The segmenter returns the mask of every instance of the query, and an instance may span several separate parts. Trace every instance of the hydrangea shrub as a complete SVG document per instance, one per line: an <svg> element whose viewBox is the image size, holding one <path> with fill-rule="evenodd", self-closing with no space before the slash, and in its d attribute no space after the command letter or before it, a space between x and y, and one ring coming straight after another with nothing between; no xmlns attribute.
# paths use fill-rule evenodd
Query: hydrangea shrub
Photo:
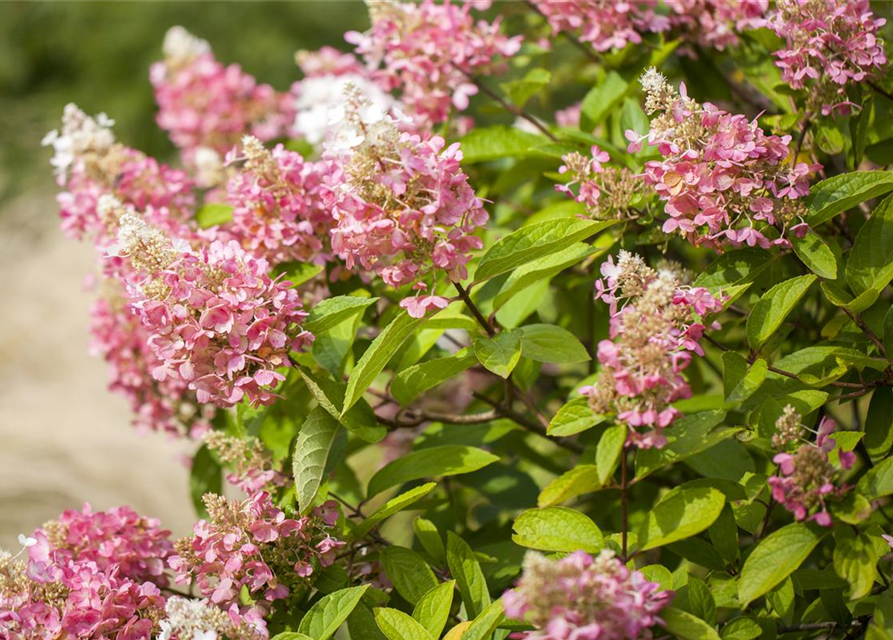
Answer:
<svg viewBox="0 0 893 640"><path fill-rule="evenodd" d="M298 50L294 86L277 89L214 56L210 43L174 26L148 76L158 104L157 125L170 136L179 156L167 165L117 140L112 117L67 105L59 129L46 136L58 185L62 232L97 248L91 348L109 363L109 390L128 398L135 427L194 442L189 491L198 513L192 533L177 541L158 521L127 508L70 510L19 539L22 549L0 553L0 637L13 639L216 640L531 640L893 638L893 513L893 292L893 81L889 80L884 9L863 0L537 0L527 3L373 2L368 29L317 51Z"/></svg>

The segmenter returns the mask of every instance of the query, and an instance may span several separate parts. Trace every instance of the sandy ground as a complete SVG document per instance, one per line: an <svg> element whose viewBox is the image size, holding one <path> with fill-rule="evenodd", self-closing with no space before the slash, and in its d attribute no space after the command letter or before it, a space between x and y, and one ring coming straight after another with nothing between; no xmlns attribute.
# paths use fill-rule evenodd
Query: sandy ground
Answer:
<svg viewBox="0 0 893 640"><path fill-rule="evenodd" d="M106 363L87 354L88 309L93 296L83 288L84 278L92 272L95 258L92 247L65 238L58 229L57 210L49 190L44 195L21 198L0 212L0 443L0 548L15 549L17 533L30 531L67 508L78 508L88 500L96 510L126 504L146 515L156 516L178 536L187 533L195 518L188 496L188 473L176 456L190 449L155 433L140 437L130 425L130 412L125 400L108 392Z"/></svg>

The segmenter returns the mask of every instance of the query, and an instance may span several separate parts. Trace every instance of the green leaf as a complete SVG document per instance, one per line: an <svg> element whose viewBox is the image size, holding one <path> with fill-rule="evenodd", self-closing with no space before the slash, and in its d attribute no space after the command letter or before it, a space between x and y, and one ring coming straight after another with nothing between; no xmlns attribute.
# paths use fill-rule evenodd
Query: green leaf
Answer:
<svg viewBox="0 0 893 640"><path fill-rule="evenodd" d="M300 633L294 632L283 632L277 634L270 639L273 640L313 640L305 635Z"/></svg>
<svg viewBox="0 0 893 640"><path fill-rule="evenodd" d="M301 514L307 514L313 506L313 502L322 483L327 461L340 424L321 407L317 407L306 418L297 437L292 463L297 498Z"/></svg>
<svg viewBox="0 0 893 640"><path fill-rule="evenodd" d="M740 617L730 621L723 626L721 633L722 640L753 640L762 636L762 629L756 622L749 618L745 617Z"/></svg>
<svg viewBox="0 0 893 640"><path fill-rule="evenodd" d="M519 328L498 333L492 338L478 336L473 339L473 348L476 358L486 369L503 378L508 378L520 359L521 355L521 342L522 332Z"/></svg>
<svg viewBox="0 0 893 640"><path fill-rule="evenodd" d="M822 181L812 187L808 198L809 214L807 220L811 227L815 227L839 214L864 202L883 195L893 190L893 173L882 171L856 171L835 176Z"/></svg>
<svg viewBox="0 0 893 640"><path fill-rule="evenodd" d="M714 547L726 563L731 563L736 561L739 555L739 545L738 528L731 505L726 504L715 522L709 528L708 533L711 541Z"/></svg>
<svg viewBox="0 0 893 640"><path fill-rule="evenodd" d="M616 424L606 429L598 443L596 453L596 463L598 470L598 476L601 483L605 484L612 476L619 463L627 437L627 430L625 424Z"/></svg>
<svg viewBox="0 0 893 640"><path fill-rule="evenodd" d="M871 396L871 402L868 406L868 415L865 420L865 446L872 461L876 462L887 455L893 445L893 391L888 387L878 387Z"/></svg>
<svg viewBox="0 0 893 640"><path fill-rule="evenodd" d="M416 620L421 623L434 638L439 638L449 617L454 594L455 581L451 580L435 587L428 591L415 605L412 616Z"/></svg>
<svg viewBox="0 0 893 640"><path fill-rule="evenodd" d="M433 636L418 622L407 614L395 609L387 608L375 608L374 613L375 620L381 630L389 640L434 640Z"/></svg>
<svg viewBox="0 0 893 640"><path fill-rule="evenodd" d="M893 307L892 305L885 315L883 329L883 341L886 353L893 357Z"/></svg>
<svg viewBox="0 0 893 640"><path fill-rule="evenodd" d="M722 355L724 388L726 395L726 401L732 405L738 404L749 398L761 387L767 376L768 370L768 365L764 359L757 359L749 369L745 358L736 352L728 351Z"/></svg>
<svg viewBox="0 0 893 640"><path fill-rule="evenodd" d="M367 442L374 443L380 441L386 434L386 429L378 423L374 412L365 400L361 399L351 408L347 412L342 412L343 401L346 390L345 385L336 382L323 375L317 375L305 368L298 365L297 369L308 389L323 409L342 424L353 434Z"/></svg>
<svg viewBox="0 0 893 640"><path fill-rule="evenodd" d="M718 517L725 503L725 497L721 491L708 487L696 487L671 491L651 510L639 530L638 541L640 550L646 550L658 547L693 536L708 528Z"/></svg>
<svg viewBox="0 0 893 640"><path fill-rule="evenodd" d="M361 601L348 618L347 622L348 626L348 630L351 640L387 640L386 636L381 632L376 622L371 609L367 602Z"/></svg>
<svg viewBox="0 0 893 640"><path fill-rule="evenodd" d="M429 520L417 516L413 522L413 527L416 538L435 563L442 565L446 559L444 546L442 538L435 524Z"/></svg>
<svg viewBox="0 0 893 640"><path fill-rule="evenodd" d="M628 92L629 85L617 72L611 71L606 76L604 80L588 92L584 98L581 105L582 116L585 121L583 128L590 131L604 119L620 102Z"/></svg>
<svg viewBox="0 0 893 640"><path fill-rule="evenodd" d="M222 495L222 469L220 465L211 453L205 443L197 451L192 462L189 481L190 495L197 514L202 515L207 514L202 497L207 493Z"/></svg>
<svg viewBox="0 0 893 640"><path fill-rule="evenodd" d="M357 526L352 535L353 539L360 539L377 524L394 514L408 507L427 495L437 487L437 484L432 482L414 488L388 501L365 520Z"/></svg>
<svg viewBox="0 0 893 640"><path fill-rule="evenodd" d="M833 280L837 279L837 260L830 248L819 235L811 230L802 238L791 237L793 251L808 268L815 274L825 279Z"/></svg>
<svg viewBox="0 0 893 640"><path fill-rule="evenodd" d="M697 278L695 282L695 286L702 286L715 293L721 290L726 291L731 287L751 282L761 273L773 263L774 259L768 257L764 250L745 248L725 253L707 267Z"/></svg>
<svg viewBox="0 0 893 640"><path fill-rule="evenodd" d="M400 372L391 383L390 390L391 394L402 406L407 406L419 395L454 377L477 363L477 358L471 349L463 349L450 356L434 359L408 367Z"/></svg>
<svg viewBox="0 0 893 640"><path fill-rule="evenodd" d="M875 500L881 497L893 494L893 458L888 458L874 467L858 481L858 491L870 500Z"/></svg>
<svg viewBox="0 0 893 640"><path fill-rule="evenodd" d="M424 322L424 318L420 319L412 318L403 310L379 335L366 350L351 374L349 379L342 411L342 415L354 405L371 385L390 359L402 345L417 329Z"/></svg>
<svg viewBox="0 0 893 640"><path fill-rule="evenodd" d="M604 537L597 525L585 515L575 510L563 507L554 506L540 509L529 509L516 518L513 525L514 534L511 539L518 545L537 550L571 552L578 550L583 550L589 553L599 553L604 547Z"/></svg>
<svg viewBox="0 0 893 640"><path fill-rule="evenodd" d="M539 495L537 505L542 508L557 505L579 495L599 490L603 484L599 477L597 465L587 465L577 465L548 484Z"/></svg>
<svg viewBox="0 0 893 640"><path fill-rule="evenodd" d="M328 640L338 629L347 618L359 602L369 585L344 589L325 596L315 604L311 608L301 621L297 631L317 640Z"/></svg>
<svg viewBox="0 0 893 640"><path fill-rule="evenodd" d="M757 546L746 560L742 570L738 588L738 595L743 607L769 591L784 580L803 563L825 534L819 526L794 523L779 529L760 541Z"/></svg>
<svg viewBox="0 0 893 640"><path fill-rule="evenodd" d="M552 419L547 429L547 434L551 436L570 436L589 429L604 421L604 417L593 412L586 397L577 397L561 407Z"/></svg>
<svg viewBox="0 0 893 640"><path fill-rule="evenodd" d="M552 363L568 363L585 362L591 359L585 347L572 333L555 325L543 324L532 324L522 327L521 348L522 354L526 357L539 362Z"/></svg>
<svg viewBox="0 0 893 640"><path fill-rule="evenodd" d="M449 569L452 576L456 581L464 604L469 617L475 617L483 611L491 602L488 587L479 563L473 551L465 541L452 531L447 531L447 560Z"/></svg>
<svg viewBox="0 0 893 640"><path fill-rule="evenodd" d="M691 614L673 607L662 609L659 615L663 620L665 628L672 634L683 640L721 640L719 635L711 625Z"/></svg>
<svg viewBox="0 0 893 640"><path fill-rule="evenodd" d="M369 482L368 497L374 496L391 487L422 478L458 475L473 472L499 460L499 457L479 448L459 445L441 445L412 452L391 462L375 473Z"/></svg>
<svg viewBox="0 0 893 640"><path fill-rule="evenodd" d="M636 469L635 479L640 479L661 468L680 461L706 450L725 439L737 434L740 429L724 427L715 429L725 418L725 411L713 410L687 415L676 421L667 432L668 444L662 449L655 448L640 450L637 454L635 463Z"/></svg>
<svg viewBox="0 0 893 640"><path fill-rule="evenodd" d="M207 229L216 226L225 224L233 220L233 215L234 207L230 205L221 203L209 203L202 206L196 211L195 218L199 226L203 229Z"/></svg>
<svg viewBox="0 0 893 640"><path fill-rule="evenodd" d="M430 567L420 555L408 548L393 545L384 549L380 555L387 574L398 593L408 602L413 605L419 602L426 593L438 585L438 581Z"/></svg>
<svg viewBox="0 0 893 640"><path fill-rule="evenodd" d="M494 310L498 310L515 295L543 279L551 278L566 269L578 263L596 251L596 249L584 243L576 243L560 251L529 263L515 269L503 284L493 303Z"/></svg>
<svg viewBox="0 0 893 640"><path fill-rule="evenodd" d="M510 157L522 158L530 154L533 150L547 142L544 137L524 131L516 127L499 125L488 127L475 127L461 139L461 149L463 156L463 164L470 164Z"/></svg>
<svg viewBox="0 0 893 640"><path fill-rule="evenodd" d="M760 298L751 311L746 323L746 329L748 341L752 348L759 349L778 329L784 320L792 311L816 279L815 275L806 275L791 279L774 286Z"/></svg>
<svg viewBox="0 0 893 640"><path fill-rule="evenodd" d="M322 300L311 309L307 318L302 324L304 329L315 334L319 334L362 312L371 305L378 301L377 297L373 298L354 296L337 296Z"/></svg>
<svg viewBox="0 0 893 640"><path fill-rule="evenodd" d="M836 573L850 584L849 596L852 601L870 594L875 581L878 556L870 537L865 534L854 535L852 531L842 530L840 535L835 535L835 545L833 555L833 563Z"/></svg>
<svg viewBox="0 0 893 640"><path fill-rule="evenodd" d="M273 275L276 276L284 275L284 281L291 283L291 287L296 287L310 280L322 272L324 268L322 265L295 261L288 261L277 265L273 270Z"/></svg>
<svg viewBox="0 0 893 640"><path fill-rule="evenodd" d="M552 75L548 70L541 68L533 68L521 79L503 83L501 85L502 89L506 92L513 103L519 107L523 107L530 98L540 90L544 88L551 81Z"/></svg>
<svg viewBox="0 0 893 640"><path fill-rule="evenodd" d="M480 260L475 275L475 282L482 282L501 274L549 255L557 253L613 225L614 221L597 222L575 218L559 218L525 226L503 237L490 247Z"/></svg>
<svg viewBox="0 0 893 640"><path fill-rule="evenodd" d="M689 608L692 614L711 625L712 626L716 624L716 602L707 584L700 578L690 574L688 581L688 594Z"/></svg>
<svg viewBox="0 0 893 640"><path fill-rule="evenodd" d="M493 602L489 605L473 620L471 625L467 628L461 637L464 640L488 640L500 624L504 619L504 607L501 599Z"/></svg>
<svg viewBox="0 0 893 640"><path fill-rule="evenodd" d="M888 197L876 207L867 221L863 224L849 253L845 271L847 283L857 296L869 290L879 293L893 278L893 197Z"/></svg>

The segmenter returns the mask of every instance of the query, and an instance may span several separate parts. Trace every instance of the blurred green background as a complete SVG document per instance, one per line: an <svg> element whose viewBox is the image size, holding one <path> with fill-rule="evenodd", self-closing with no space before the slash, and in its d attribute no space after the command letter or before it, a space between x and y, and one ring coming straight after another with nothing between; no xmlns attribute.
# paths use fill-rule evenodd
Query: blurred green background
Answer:
<svg viewBox="0 0 893 640"><path fill-rule="evenodd" d="M332 0L287 2L0 2L0 206L25 190L52 185L48 151L39 147L42 134L58 125L64 104L74 101L89 114L104 111L116 121L115 133L120 141L163 159L171 156L173 148L154 122L155 107L148 78L149 65L160 58L162 41L167 28L178 24L210 42L218 59L225 63L238 62L259 80L285 91L298 76L292 53L299 49L315 49L327 44L346 49L342 34L349 29L366 29L369 15L364 2Z"/></svg>

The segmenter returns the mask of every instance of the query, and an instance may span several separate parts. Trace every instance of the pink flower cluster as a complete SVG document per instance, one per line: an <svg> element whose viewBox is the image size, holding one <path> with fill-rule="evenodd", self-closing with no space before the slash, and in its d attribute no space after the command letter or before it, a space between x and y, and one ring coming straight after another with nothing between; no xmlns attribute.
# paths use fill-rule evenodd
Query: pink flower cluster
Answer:
<svg viewBox="0 0 893 640"><path fill-rule="evenodd" d="M533 4L547 19L554 33L566 32L576 34L581 41L589 43L598 51L602 52L622 48L629 44L641 44L643 33L667 31L670 27L669 19L653 11L654 3L647 0L633 0L618 2L611 0L533 0Z"/></svg>
<svg viewBox="0 0 893 640"><path fill-rule="evenodd" d="M643 34L673 31L672 35L708 48L721 50L738 44L738 31L760 27L768 7L768 0L674 0L665 3L669 10L668 14L655 11L661 3L656 0L533 0L536 7L548 21L554 33L565 32L575 34L580 41L589 43L599 52L621 49L630 44L641 44Z"/></svg>
<svg viewBox="0 0 893 640"><path fill-rule="evenodd" d="M602 340L598 346L597 357L603 368L594 385L581 388L580 393L589 398L590 406L598 414L613 414L629 427L628 444L641 448L662 447L667 442L663 432L680 414L672 402L690 397L691 390L682 373L691 361L691 353L704 355L699 343L706 326L696 318L721 310L723 304L705 289L681 284L682 274L673 264L654 271L638 256L621 251L616 265L610 257L600 268L605 279L596 282L597 297L611 305L610 340Z"/></svg>
<svg viewBox="0 0 893 640"><path fill-rule="evenodd" d="M840 499L851 488L846 486L837 487L834 482L837 471L830 461L828 454L836 448L838 442L831 436L838 426L828 417L823 418L817 430L815 443L803 440L801 434L805 429L800 423L800 415L788 405L776 424L778 432L772 443L782 451L772 458L779 467L780 475L771 477L769 481L773 498L793 514L798 521L807 519L827 528L832 525L832 519L827 507L827 501ZM845 470L851 468L855 461L855 453L839 451L840 468Z"/></svg>
<svg viewBox="0 0 893 640"><path fill-rule="evenodd" d="M163 574L166 560L173 550L169 531L161 529L158 519L143 517L128 507L115 507L106 512L94 512L88 503L81 511L67 510L56 520L49 522L35 532L34 537L37 542L29 548L29 556L35 573L44 574L50 571L49 567L71 561L89 561L95 563L99 570L109 572L114 568L120 576L136 581L150 580L162 586L166 586L166 579Z"/></svg>
<svg viewBox="0 0 893 640"><path fill-rule="evenodd" d="M287 150L279 144L272 151L265 149L257 138L246 136L242 142L241 156L246 161L241 170L234 174L227 184L227 200L234 208L232 221L223 226L222 233L240 244L242 248L256 257L264 259L273 266L289 260L305 262L324 262L327 257L329 232L335 222L331 212L323 203L322 193L331 168L327 161L308 162L298 153Z"/></svg>
<svg viewBox="0 0 893 640"><path fill-rule="evenodd" d="M151 372L162 364L149 345L149 335L126 302L125 292L115 280L105 280L103 295L91 306L91 352L104 358L110 367L109 389L124 396L130 404L134 415L133 423L140 432L161 431L169 434L196 437L209 430L214 411L213 405L200 405L185 381L172 377L160 381L153 378ZM115 291L107 291L115 284Z"/></svg>
<svg viewBox="0 0 893 640"><path fill-rule="evenodd" d="M349 32L345 36L372 69L381 66L380 76L387 89L400 89L400 98L419 128L447 121L452 106L461 111L467 108L469 97L478 92L469 75L480 73L491 75L499 69L493 64L496 56L509 57L520 51L521 36L507 37L499 33L500 19L488 24L485 20L475 21L471 11L476 6L486 6L489 2L444 2L439 4L431 0L424 0L420 3L406 2L373 3L369 6L373 26L366 33Z"/></svg>
<svg viewBox="0 0 893 640"><path fill-rule="evenodd" d="M326 153L334 164L327 204L331 206L338 225L332 232L332 247L350 269L358 265L379 275L387 284L394 287L411 284L416 291L427 291L429 286L423 279L430 276L432 289L437 271L442 271L454 282L467 277L466 263L471 259L471 250L482 248L481 240L472 233L487 221L488 215L470 185L460 165L462 156L458 142L445 148L445 140L439 136L423 137L400 132L392 119L378 112L372 112L359 96L349 93L342 128ZM414 317L422 317L428 309L446 307L447 299L434 295L421 295L400 302Z"/></svg>
<svg viewBox="0 0 893 640"><path fill-rule="evenodd" d="M639 209L645 202L641 179L624 167L602 166L610 160L609 154L593 144L588 157L576 151L562 157L564 165L559 169L559 173L568 175L571 179L566 183L556 185L556 190L565 194L584 205L588 214L597 219L618 220L624 221L636 219L639 215ZM576 194L572 189L573 185L578 185Z"/></svg>
<svg viewBox="0 0 893 640"><path fill-rule="evenodd" d="M71 103L64 108L61 128L50 132L44 139L43 144L54 147L54 155L51 162L56 169L57 183L66 190L58 195L63 231L77 240L89 235L102 252L114 237L114 225L104 217L98 207L101 195L112 194L124 203L140 209L153 224L174 233L185 234L187 222L195 208L194 184L185 172L162 164L140 152L117 143L111 130L113 123L104 113L92 118Z"/></svg>
<svg viewBox="0 0 893 640"><path fill-rule="evenodd" d="M183 150L187 163L192 164L195 152L202 147L223 155L247 133L266 141L282 135L293 118L292 97L287 93L277 93L270 85L260 84L237 65L225 66L216 60L207 42L194 37L181 27L175 27L168 31L163 47L165 59L151 66L150 78L159 108L157 123L163 130L167 131L175 145Z"/></svg>
<svg viewBox="0 0 893 640"><path fill-rule="evenodd" d="M787 233L802 237L807 231L801 199L809 193L809 176L822 167L803 163L789 163L791 136L765 135L756 122L724 111L709 103L699 104L687 96L684 83L678 92L668 84L663 76L652 68L643 75L641 81L646 93L646 111L653 115L649 133L643 136L633 131L626 131L630 152L639 150L645 139L660 152L662 160L646 162L644 177L665 203L665 211L670 217L662 226L665 233L677 232L694 244L714 247L747 245L767 248L773 245L788 246Z"/></svg>
<svg viewBox="0 0 893 640"><path fill-rule="evenodd" d="M796 90L811 84L809 102L827 116L835 110L847 115L851 106L845 90L846 84L863 82L876 74L888 63L883 43L877 36L879 28L886 23L886 19L874 17L868 0L779 0L775 11L768 21L768 25L786 41L786 48L774 53L784 81Z"/></svg>
<svg viewBox="0 0 893 640"><path fill-rule="evenodd" d="M528 552L524 561L523 573L514 590L507 591L503 596L506 616L527 622L538 629L523 636L528 640L620 640L650 637L650 627L662 622L658 614L673 599L673 592L661 590L658 584L647 580L640 571L631 571L610 551L604 550L595 558L582 551L575 552L559 560L550 560L535 552Z"/></svg>
<svg viewBox="0 0 893 640"><path fill-rule="evenodd" d="M28 564L17 562L10 554L0 553L0 634L5 638L55 640L61 637L80 638L114 638L118 640L150 640L156 627L154 623L164 615L165 599L159 588L165 584L163 574L164 563L172 550L167 531L159 530L157 520L143 518L126 508L94 513L86 505L82 512L69 511L37 531L34 538L23 539L29 554Z"/></svg>
<svg viewBox="0 0 893 640"><path fill-rule="evenodd" d="M737 46L739 42L739 34L743 31L763 27L770 0L673 0L666 3L671 11L669 18L672 30L686 41L694 43L705 48L722 51L729 47Z"/></svg>
<svg viewBox="0 0 893 640"><path fill-rule="evenodd" d="M297 519L289 518L273 504L268 493L260 491L243 501L232 501L209 493L204 497L210 520L201 520L194 526L194 536L176 542L176 554L168 562L176 574L176 582L185 584L193 581L202 595L208 597L211 603L227 610L234 622L241 620L259 628L265 628L263 617L269 611L269 603L286 598L320 567L328 566L344 543L331 537L330 531L337 523L339 513L334 503L326 503L312 515ZM256 604L249 606L242 606L240 592L244 587Z"/></svg>
<svg viewBox="0 0 893 640"><path fill-rule="evenodd" d="M200 403L212 402L223 407L235 405L245 396L254 404L269 404L276 397L271 389L285 377L278 369L290 366L289 349L299 350L312 341L312 335L300 329L299 323L306 316L297 293L287 282L270 280L267 261L250 256L235 242L224 243L217 241L197 250L175 244L164 234L148 225L138 215L126 211L120 215L117 253L126 259L136 275L128 284L131 304L149 335L149 345L161 363L152 372L153 379L164 381L170 378L188 383Z"/></svg>

